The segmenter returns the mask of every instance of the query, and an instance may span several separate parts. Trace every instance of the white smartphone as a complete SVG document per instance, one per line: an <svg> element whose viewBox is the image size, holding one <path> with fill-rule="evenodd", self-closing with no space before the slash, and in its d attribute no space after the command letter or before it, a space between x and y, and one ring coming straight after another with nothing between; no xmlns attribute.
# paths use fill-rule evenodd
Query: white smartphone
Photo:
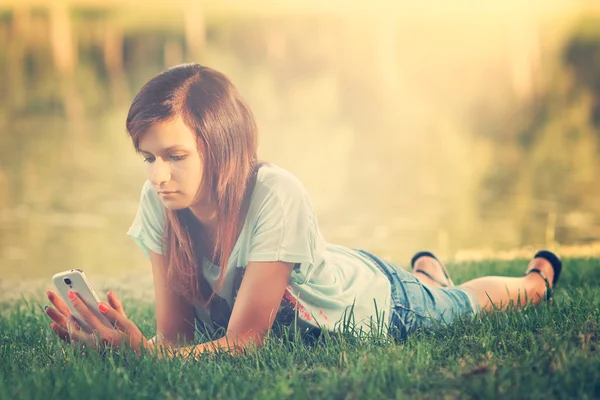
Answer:
<svg viewBox="0 0 600 400"><path fill-rule="evenodd" d="M71 312L82 329L88 333L93 332L91 328L81 317L77 311L73 306L68 296L68 292L71 290L77 291L80 297L88 306L91 312L105 325L113 330L113 324L104 317L98 308L100 300L82 270L78 269L73 269L55 274L52 279L55 287L69 308Z"/></svg>

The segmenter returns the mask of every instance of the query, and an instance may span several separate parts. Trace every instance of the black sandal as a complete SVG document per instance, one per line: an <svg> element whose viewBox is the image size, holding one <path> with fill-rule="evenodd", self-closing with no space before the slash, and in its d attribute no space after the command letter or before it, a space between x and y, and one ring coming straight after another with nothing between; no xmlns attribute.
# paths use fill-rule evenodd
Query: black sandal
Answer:
<svg viewBox="0 0 600 400"><path fill-rule="evenodd" d="M562 268L562 262L560 258L554 253L550 251L546 250L541 250L536 253L533 258L542 258L548 261L551 265L554 271L554 275L551 287L546 275L540 270L536 268L526 271L525 276L532 273L536 273L540 275L545 282L546 286L546 300L550 300L553 296L553 290L555 286L558 281Z"/></svg>
<svg viewBox="0 0 600 400"><path fill-rule="evenodd" d="M415 254L411 260L411 266L414 273L419 273L423 274L429 278L443 287L448 287L455 286L451 279L446 269L439 259L432 253L427 251L423 251ZM415 270L414 266L417 260L423 256L427 256L435 259L440 265L447 281L446 283L442 282L425 271L421 270Z"/></svg>

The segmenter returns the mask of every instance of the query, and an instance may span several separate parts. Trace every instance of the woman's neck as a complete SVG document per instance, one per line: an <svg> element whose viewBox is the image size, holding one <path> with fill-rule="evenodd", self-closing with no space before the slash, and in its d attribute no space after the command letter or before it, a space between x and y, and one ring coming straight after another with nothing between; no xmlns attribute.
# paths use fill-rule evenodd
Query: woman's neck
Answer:
<svg viewBox="0 0 600 400"><path fill-rule="evenodd" d="M216 208L201 207L197 204L189 208L194 217L200 224L201 228L199 232L199 244L202 249L203 255L213 263L218 265L218 255L216 252L217 218L217 213Z"/></svg>
<svg viewBox="0 0 600 400"><path fill-rule="evenodd" d="M217 211L215 207L209 207L205 205L196 204L196 205L190 207L190 210L196 219L199 221L205 231L212 233L216 232L217 226Z"/></svg>

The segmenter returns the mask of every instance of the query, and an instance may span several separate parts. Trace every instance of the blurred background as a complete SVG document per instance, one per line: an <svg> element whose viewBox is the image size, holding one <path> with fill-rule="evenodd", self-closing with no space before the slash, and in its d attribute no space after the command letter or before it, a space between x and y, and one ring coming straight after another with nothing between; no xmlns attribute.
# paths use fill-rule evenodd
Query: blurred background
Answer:
<svg viewBox="0 0 600 400"><path fill-rule="evenodd" d="M331 242L368 249L406 266L415 250L430 249L446 259L456 260L525 253L543 245L568 254L600 253L600 8L589 1L529 0L482 1L320 0L154 0L0 0L0 290L11 290L11 281L32 279L47 282L56 271L82 267L89 276L151 278L150 264L125 234L135 214L145 176L141 159L134 152L123 125L129 105L142 84L167 67L194 60L228 74L253 109L261 131L260 157L290 170L304 182L317 209L323 234Z"/></svg>

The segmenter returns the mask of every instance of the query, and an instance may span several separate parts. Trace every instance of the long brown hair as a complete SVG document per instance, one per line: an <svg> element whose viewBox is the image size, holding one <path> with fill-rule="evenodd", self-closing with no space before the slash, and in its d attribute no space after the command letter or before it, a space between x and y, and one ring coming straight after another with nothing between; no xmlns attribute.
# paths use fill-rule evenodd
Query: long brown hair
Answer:
<svg viewBox="0 0 600 400"><path fill-rule="evenodd" d="M207 247L201 244L202 226L189 209L175 211L166 209L166 219L163 234L163 252L167 261L169 286L190 301L199 301L207 306L215 294L206 280L202 271L202 263L205 256L219 259L220 272L217 287L222 286L228 261L244 221L257 167L257 127L252 113L234 86L224 74L198 64L184 64L166 70L145 84L132 102L126 121L127 130L137 151L141 137L155 122L163 122L181 116L187 127L196 134L198 150L203 161L203 187L200 193L209 193L217 206L217 229L213 254L205 254Z"/></svg>

